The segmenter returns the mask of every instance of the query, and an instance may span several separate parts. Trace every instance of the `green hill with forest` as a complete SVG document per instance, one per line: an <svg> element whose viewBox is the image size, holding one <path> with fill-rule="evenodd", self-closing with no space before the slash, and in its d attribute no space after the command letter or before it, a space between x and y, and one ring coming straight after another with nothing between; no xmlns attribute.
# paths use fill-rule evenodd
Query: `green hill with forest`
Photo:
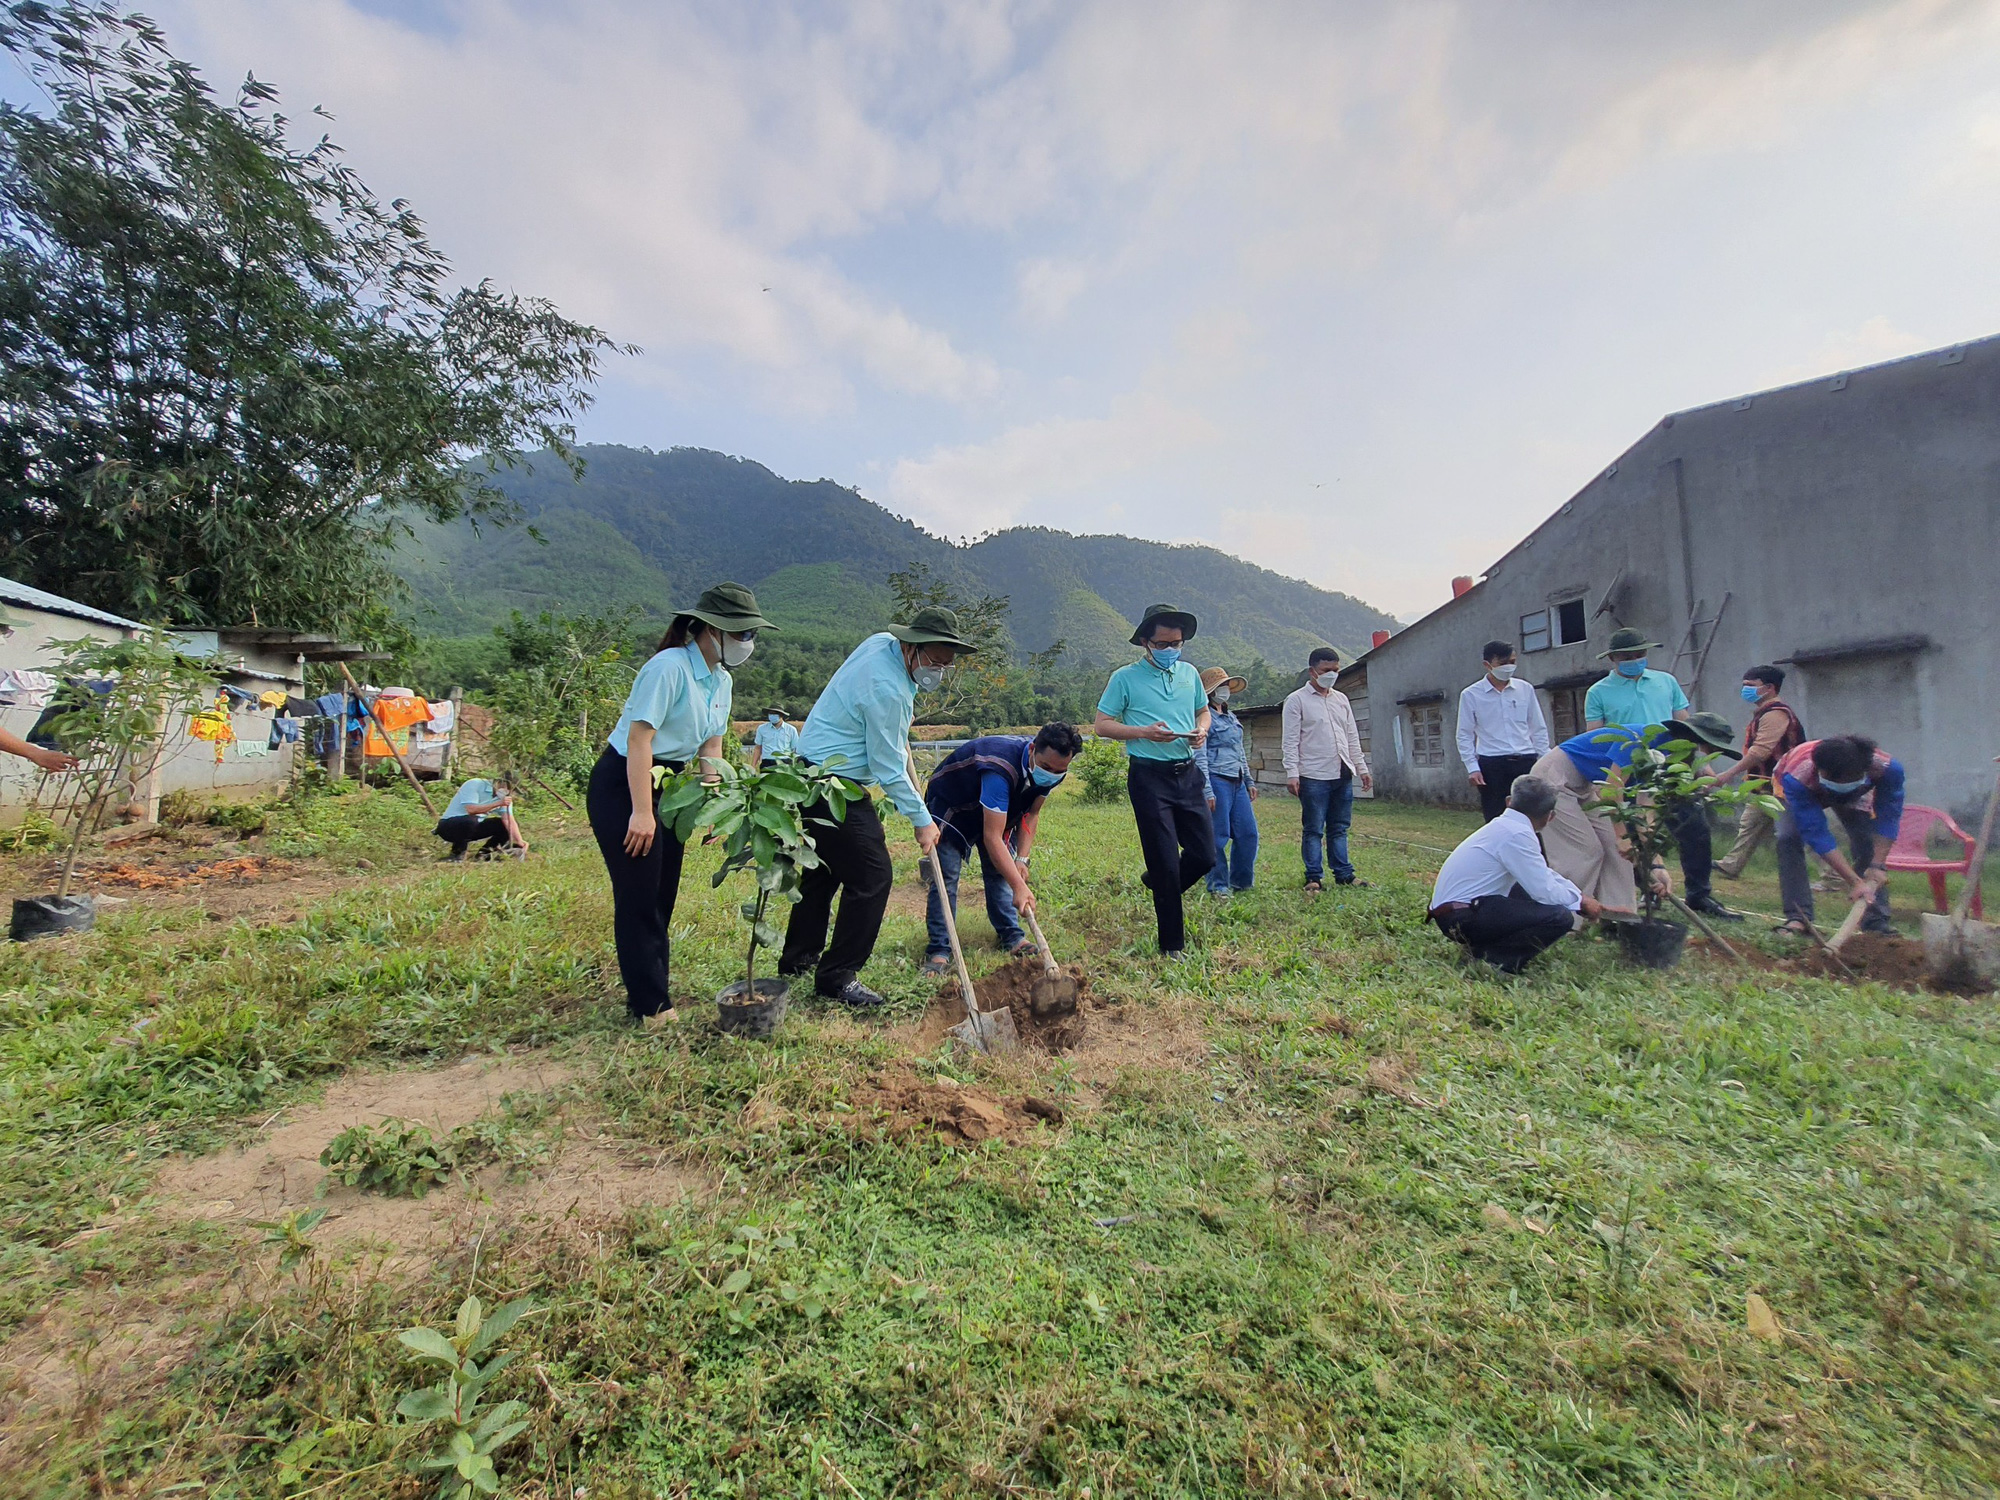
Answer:
<svg viewBox="0 0 2000 1500"><path fill-rule="evenodd" d="M1330 642L1350 652L1364 649L1373 629L1394 627L1392 617L1356 599L1291 579L1206 546L1172 545L1120 536L1078 536L1043 528L1012 528L965 547L949 543L831 480L787 481L756 462L689 447L658 452L614 446L590 446L581 482L550 459L505 477L502 485L521 508L523 525L426 527L400 551L398 565L413 594L413 624L426 635L482 635L515 611L613 614L630 608L650 624L711 582L728 577L753 585L770 616L798 643L850 643L889 619L888 575L917 563L967 591L1005 594L1011 600L1010 633L1021 651L1039 651L1062 639L1071 662L1097 664L1130 658L1126 637L1147 603L1163 599L1193 610L1202 620L1200 660L1292 664L1314 645Z"/></svg>

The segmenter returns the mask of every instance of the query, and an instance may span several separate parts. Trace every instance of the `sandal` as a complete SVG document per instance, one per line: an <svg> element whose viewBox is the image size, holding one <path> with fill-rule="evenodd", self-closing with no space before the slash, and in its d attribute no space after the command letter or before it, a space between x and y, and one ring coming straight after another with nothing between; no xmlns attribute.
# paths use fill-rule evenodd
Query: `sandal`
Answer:
<svg viewBox="0 0 2000 1500"><path fill-rule="evenodd" d="M952 961L948 955L927 955L920 968L920 974L925 977L942 977L950 971Z"/></svg>
<svg viewBox="0 0 2000 1500"><path fill-rule="evenodd" d="M1013 947L1006 950L1006 955L1009 959L1034 958L1039 957L1039 950L1034 942L1030 939L1024 939Z"/></svg>
<svg viewBox="0 0 2000 1500"><path fill-rule="evenodd" d="M1323 889L1322 882L1315 880L1308 880L1304 886L1305 893L1309 895L1320 893Z"/></svg>
<svg viewBox="0 0 2000 1500"><path fill-rule="evenodd" d="M1799 937L1807 937L1811 935L1806 925L1796 920L1787 920L1774 925L1771 930L1775 934L1780 934Z"/></svg>

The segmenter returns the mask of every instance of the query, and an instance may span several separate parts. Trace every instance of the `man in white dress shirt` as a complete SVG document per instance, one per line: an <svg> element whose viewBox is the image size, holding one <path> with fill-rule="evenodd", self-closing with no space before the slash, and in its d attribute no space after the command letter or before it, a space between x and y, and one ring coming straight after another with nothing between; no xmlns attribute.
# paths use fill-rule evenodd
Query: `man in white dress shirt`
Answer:
<svg viewBox="0 0 2000 1500"><path fill-rule="evenodd" d="M1446 936L1465 945L1474 957L1504 973L1518 974L1531 959L1572 930L1577 915L1594 920L1605 908L1548 865L1537 835L1555 813L1556 788L1536 777L1522 776L1513 783L1506 812L1465 839L1445 861L1435 885L1429 916Z"/></svg>
<svg viewBox="0 0 2000 1500"><path fill-rule="evenodd" d="M1310 652L1307 683L1286 698L1282 712L1282 760L1289 790L1301 801L1303 829L1302 846L1306 893L1320 892L1324 873L1322 854L1332 866L1337 885L1359 884L1347 851L1356 779L1364 789L1372 789L1372 778L1348 698L1334 687L1341 667L1338 652L1327 646Z"/></svg>
<svg viewBox="0 0 2000 1500"><path fill-rule="evenodd" d="M1530 772L1536 760L1550 748L1549 731L1533 685L1517 677L1513 644L1490 640L1483 649L1484 675L1460 693L1456 747L1471 784L1479 790L1483 820L1491 822L1504 812L1513 780Z"/></svg>

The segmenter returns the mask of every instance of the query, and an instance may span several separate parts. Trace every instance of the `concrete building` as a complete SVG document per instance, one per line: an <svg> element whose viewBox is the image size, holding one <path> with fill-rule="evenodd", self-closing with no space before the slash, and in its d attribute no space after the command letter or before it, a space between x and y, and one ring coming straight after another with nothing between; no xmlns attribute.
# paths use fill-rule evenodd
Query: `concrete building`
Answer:
<svg viewBox="0 0 2000 1500"><path fill-rule="evenodd" d="M89 637L116 641L145 631L143 624L1 577L0 600L8 627L0 636L0 726L26 737L44 705L36 692L22 690L17 673L49 673L55 660L52 643ZM254 800L288 784L297 744L287 742L270 750L273 712L231 700L231 726L237 738L218 758L215 744L176 734L173 751L161 762L159 795L183 790L205 801ZM176 632L183 650L193 656L218 658L220 680L254 696L270 689L303 697L305 662L365 659L369 653L326 636L247 628ZM0 756L0 824L19 822L40 791L45 803L50 796L40 771L19 757Z"/></svg>
<svg viewBox="0 0 2000 1500"><path fill-rule="evenodd" d="M1380 790L1389 797L1474 803L1455 745L1458 692L1480 674L1480 648L1488 638L1514 641L1557 740L1581 730L1584 692L1606 669L1599 657L1613 628L1631 625L1664 644L1651 663L1678 676L1695 706L1746 721L1738 691L1744 667L1774 661L1789 672L1785 693L1814 737L1848 731L1871 735L1907 766L1911 800L1976 815L1990 788L2000 741L2000 591L2000 338L1989 338L1668 415L1455 598L1357 660L1340 680L1361 713L1372 704L1370 751Z"/></svg>

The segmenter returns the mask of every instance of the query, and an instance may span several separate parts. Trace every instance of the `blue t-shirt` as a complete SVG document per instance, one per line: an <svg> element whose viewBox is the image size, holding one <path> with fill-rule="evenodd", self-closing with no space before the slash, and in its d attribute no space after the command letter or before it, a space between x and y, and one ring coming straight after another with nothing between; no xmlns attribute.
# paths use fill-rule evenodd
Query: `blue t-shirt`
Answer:
<svg viewBox="0 0 2000 1500"><path fill-rule="evenodd" d="M469 811L470 806L490 804L502 800L492 781L484 778L473 778L466 781L457 791L442 816L448 818L463 816L498 816L498 810L488 814L473 815Z"/></svg>
<svg viewBox="0 0 2000 1500"><path fill-rule="evenodd" d="M1171 672L1164 671L1145 658L1112 672L1097 711L1127 726L1142 727L1161 722L1183 736L1193 734L1197 718L1207 702L1198 671L1185 660L1176 662ZM1134 758L1167 761L1188 760L1192 753L1186 738L1169 741L1132 740L1124 742L1127 754Z"/></svg>
<svg viewBox="0 0 2000 1500"><path fill-rule="evenodd" d="M795 753L799 738L798 731L788 722L773 724L767 720L758 726L753 736L753 742L762 752L766 760Z"/></svg>
<svg viewBox="0 0 2000 1500"><path fill-rule="evenodd" d="M697 644L691 643L657 652L638 672L619 719L607 742L620 756L627 755L628 731L633 722L646 722L655 728L651 754L655 761L692 761L702 744L728 732L733 687L730 674L718 663L711 669Z"/></svg>
<svg viewBox="0 0 2000 1500"><path fill-rule="evenodd" d="M1689 699L1679 682L1670 673L1649 669L1636 679L1623 677L1615 672L1593 685L1586 694L1585 721L1639 728L1671 721L1675 713L1690 707Z"/></svg>
<svg viewBox="0 0 2000 1500"><path fill-rule="evenodd" d="M1605 780L1611 768L1629 768L1634 750L1641 741L1651 744L1669 737L1663 725L1656 724L1642 728L1614 725L1587 731L1562 742L1558 747L1569 757L1588 781L1597 783Z"/></svg>

